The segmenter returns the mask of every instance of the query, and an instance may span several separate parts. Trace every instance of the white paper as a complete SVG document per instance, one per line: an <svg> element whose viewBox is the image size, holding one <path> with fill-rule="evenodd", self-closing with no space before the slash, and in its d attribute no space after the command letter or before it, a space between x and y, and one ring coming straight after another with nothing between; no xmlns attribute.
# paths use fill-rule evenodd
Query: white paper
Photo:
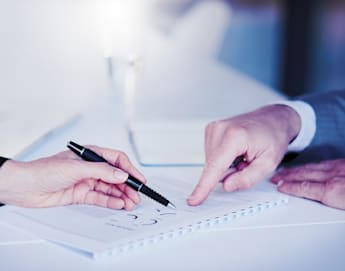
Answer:
<svg viewBox="0 0 345 271"><path fill-rule="evenodd" d="M277 193L270 193L254 191L238 192L229 194L217 189L204 204L198 207L191 207L186 204L186 198L190 189L189 184L181 180L162 180L153 188L161 193L176 205L177 209L173 210L160 205L148 198L144 198L139 206L133 211L129 212L121 210L120 211L92 206L80 205L39 209L29 209L13 207L4 207L1 211L6 210L6 222L20 225L45 239L67 245L95 256L120 251L180 235L207 227L266 209L287 201L287 197Z"/></svg>

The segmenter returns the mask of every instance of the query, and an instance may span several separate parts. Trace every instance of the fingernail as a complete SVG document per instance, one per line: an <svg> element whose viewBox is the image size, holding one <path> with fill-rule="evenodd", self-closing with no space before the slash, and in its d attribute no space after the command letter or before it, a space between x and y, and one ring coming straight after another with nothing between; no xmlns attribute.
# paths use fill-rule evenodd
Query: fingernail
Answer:
<svg viewBox="0 0 345 271"><path fill-rule="evenodd" d="M277 184L277 185L279 188L282 184L283 186L284 180L279 180Z"/></svg>
<svg viewBox="0 0 345 271"><path fill-rule="evenodd" d="M120 180L124 180L128 178L128 174L122 171L117 170L116 172L115 170L114 176L115 178Z"/></svg>

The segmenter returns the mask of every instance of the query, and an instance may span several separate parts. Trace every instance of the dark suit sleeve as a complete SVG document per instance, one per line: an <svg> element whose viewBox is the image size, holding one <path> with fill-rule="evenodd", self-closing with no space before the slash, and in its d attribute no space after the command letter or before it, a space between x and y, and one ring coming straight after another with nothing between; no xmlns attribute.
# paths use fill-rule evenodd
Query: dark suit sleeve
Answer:
<svg viewBox="0 0 345 271"><path fill-rule="evenodd" d="M3 157L1 157L0 155L0 167L8 160L10 159ZM0 207L4 205L5 204L0 203Z"/></svg>
<svg viewBox="0 0 345 271"><path fill-rule="evenodd" d="M3 157L0 156L0 168L8 159L9 161L9 158Z"/></svg>
<svg viewBox="0 0 345 271"><path fill-rule="evenodd" d="M325 160L341 158L345 158L345 90L334 91L300 97L299 100L306 102L312 106L316 115L316 133L311 143L304 151L300 153L295 162L299 163L314 162Z"/></svg>

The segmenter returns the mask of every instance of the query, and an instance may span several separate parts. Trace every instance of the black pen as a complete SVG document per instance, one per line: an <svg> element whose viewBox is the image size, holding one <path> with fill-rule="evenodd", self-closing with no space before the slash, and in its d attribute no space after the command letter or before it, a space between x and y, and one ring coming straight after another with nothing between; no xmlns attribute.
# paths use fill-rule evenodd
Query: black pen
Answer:
<svg viewBox="0 0 345 271"><path fill-rule="evenodd" d="M239 170L238 168L241 163L247 163L247 161L244 155L240 155L242 156L238 156L233 162L229 168L225 171L220 179L220 182L222 182L231 174Z"/></svg>
<svg viewBox="0 0 345 271"><path fill-rule="evenodd" d="M165 198L158 193L153 190L136 178L130 175L129 176L125 183L136 191L138 191L144 194L150 198L160 203L165 206L175 209L176 209L175 205ZM94 162L103 162L108 163L105 159L93 151L78 144L71 141L67 144L68 148L79 156L83 159L87 161Z"/></svg>

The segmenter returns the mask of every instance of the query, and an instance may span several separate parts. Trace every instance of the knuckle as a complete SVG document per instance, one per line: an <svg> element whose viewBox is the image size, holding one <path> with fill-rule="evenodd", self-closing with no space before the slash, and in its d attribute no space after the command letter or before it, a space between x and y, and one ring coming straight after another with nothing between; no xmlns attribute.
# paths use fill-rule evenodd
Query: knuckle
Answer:
<svg viewBox="0 0 345 271"><path fill-rule="evenodd" d="M126 157L127 156L125 152L118 150L120 151L116 151L118 152L118 156Z"/></svg>
<svg viewBox="0 0 345 271"><path fill-rule="evenodd" d="M211 132L213 129L215 125L215 122L211 122L207 124L205 130L207 132Z"/></svg>
<svg viewBox="0 0 345 271"><path fill-rule="evenodd" d="M129 160L129 158L127 154L124 152L122 151L120 152L122 157L126 160Z"/></svg>
<svg viewBox="0 0 345 271"><path fill-rule="evenodd" d="M222 125L222 121L213 121L209 123L206 126L205 130L205 134L211 134L216 130L217 130L221 129Z"/></svg>
<svg viewBox="0 0 345 271"><path fill-rule="evenodd" d="M223 135L223 139L222 144L225 146L231 145L233 149L234 148L248 148L248 147L251 143L248 136L246 129L243 127L237 126L228 127L224 133Z"/></svg>
<svg viewBox="0 0 345 271"><path fill-rule="evenodd" d="M325 190L331 192L335 191L336 190L337 190L338 183L339 179L338 177L334 177L332 178L331 178L325 182Z"/></svg>
<svg viewBox="0 0 345 271"><path fill-rule="evenodd" d="M297 187L297 192L299 195L303 195L309 191L310 187L310 183L307 181L302 181Z"/></svg>
<svg viewBox="0 0 345 271"><path fill-rule="evenodd" d="M237 137L241 137L245 135L246 131L247 130L243 127L238 125L233 124L233 125L227 127L226 132L225 130L224 135L226 138Z"/></svg>
<svg viewBox="0 0 345 271"><path fill-rule="evenodd" d="M206 130L211 131L216 130L225 129L229 126L229 122L226 120L216 120L218 121L213 121L207 124L206 126Z"/></svg>
<svg viewBox="0 0 345 271"><path fill-rule="evenodd" d="M213 121L207 124L206 126L206 130L212 130L218 126L220 125L218 124L222 121L218 120L217 121Z"/></svg>

